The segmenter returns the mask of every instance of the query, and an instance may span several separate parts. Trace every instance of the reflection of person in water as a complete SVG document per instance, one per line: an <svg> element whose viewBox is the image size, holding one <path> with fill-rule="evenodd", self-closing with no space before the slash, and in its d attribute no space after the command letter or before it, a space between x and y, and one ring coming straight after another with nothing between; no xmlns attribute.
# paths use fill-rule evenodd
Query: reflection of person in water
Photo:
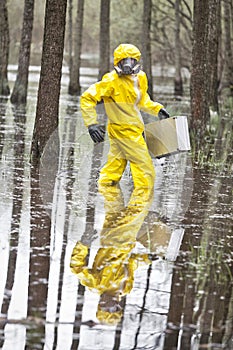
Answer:
<svg viewBox="0 0 233 350"><path fill-rule="evenodd" d="M139 254L132 251L136 243L137 235L148 212L153 196L153 190L145 190L135 189L132 193L128 206L124 207L123 198L119 185L113 186L103 186L99 188L100 192L104 197L105 201L105 219L100 237L101 248L98 249L92 267L88 268L88 247L87 243L83 241L77 242L73 250L70 265L71 269L78 277L81 284L93 290L95 290L100 294L100 298L97 313L97 317L101 323L115 324L120 321L122 314L122 303L124 296L130 292L133 286L134 278L134 273L139 265L144 263L149 264L151 261L148 254Z"/></svg>
<svg viewBox="0 0 233 350"><path fill-rule="evenodd" d="M88 263L86 260L88 253L88 247L79 242L78 242L74 248L72 253L71 264L70 264L72 272L77 274L81 284L93 290L96 290L100 295L100 299L98 307L97 316L100 322L111 324L117 323L121 319L122 313L122 298L131 291L133 284L134 272L138 264L138 258L142 261L144 257L146 262L149 262L147 256L143 257L131 253L134 245L132 244L128 244L121 248L120 247L116 248L112 247L100 248L97 252L92 268L88 268Z"/></svg>

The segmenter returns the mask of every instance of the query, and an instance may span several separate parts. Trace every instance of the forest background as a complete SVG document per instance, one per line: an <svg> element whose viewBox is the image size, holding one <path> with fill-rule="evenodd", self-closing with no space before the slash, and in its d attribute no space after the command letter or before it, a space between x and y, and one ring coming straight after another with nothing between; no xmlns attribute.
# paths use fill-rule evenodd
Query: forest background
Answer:
<svg viewBox="0 0 233 350"><path fill-rule="evenodd" d="M142 38L143 1L128 0L124 1L110 0L110 51L112 52L119 43L131 41L136 45L141 46ZM166 61L174 65L174 1L160 0L153 2L151 17L152 18L151 31L152 60L152 64ZM100 8L101 0L84 0L84 18L82 36L82 51L83 55L90 53L96 58L95 64L98 65L99 49ZM10 47L9 64L18 64L18 59L24 4L24 0L19 0L16 2L13 0L8 0L7 4L8 10L10 34ZM41 53L43 41L45 6L46 0L35 1L34 16L31 51L31 65L41 65ZM188 0L185 11L184 25L181 29L183 40L183 49L184 66L189 66L191 57L191 48L190 44L192 25L192 0ZM66 27L65 51L64 53L65 59L64 63L68 65L69 44L68 31L68 21ZM69 1L73 9L72 14L74 24L77 11L76 8L79 1ZM67 21L68 19L68 10L67 12Z"/></svg>

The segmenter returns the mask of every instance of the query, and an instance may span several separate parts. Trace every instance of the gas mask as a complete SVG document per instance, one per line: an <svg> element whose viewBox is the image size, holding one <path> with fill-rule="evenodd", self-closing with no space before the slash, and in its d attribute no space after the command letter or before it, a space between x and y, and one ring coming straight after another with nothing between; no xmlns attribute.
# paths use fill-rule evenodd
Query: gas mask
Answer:
<svg viewBox="0 0 233 350"><path fill-rule="evenodd" d="M136 74L140 71L141 67L141 66L136 59L132 58L124 58L119 62L117 66L114 66L114 67L116 71L119 76L124 75L129 75Z"/></svg>

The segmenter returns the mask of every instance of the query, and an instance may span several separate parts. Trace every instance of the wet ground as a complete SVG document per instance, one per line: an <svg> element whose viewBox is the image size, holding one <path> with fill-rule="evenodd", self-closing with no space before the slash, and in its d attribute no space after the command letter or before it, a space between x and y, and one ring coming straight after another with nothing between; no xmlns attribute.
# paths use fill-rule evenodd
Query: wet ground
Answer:
<svg viewBox="0 0 233 350"><path fill-rule="evenodd" d="M96 182L99 170L106 159L108 141L94 147L83 124L79 109L79 100L67 95L67 75L63 74L60 110L60 156L56 157L56 133L52 135L43 155L39 171L30 166L30 146L36 107L38 72L35 66L31 71L27 108L15 108L7 101L2 100L0 107L0 157L1 196L0 227L0 297L1 305L0 328L0 345L3 350L39 349L120 350L147 349L187 350L208 349L233 349L233 243L232 220L232 167L225 162L230 151L227 141L230 130L229 127L220 142L219 161L216 167L197 166L189 151L153 160L156 172L156 181L153 193L134 193L130 171L127 167L120 186L98 190ZM172 109L188 113L188 99L178 102L172 100L169 88L165 96L161 96L166 79L157 88L158 100L166 98ZM96 80L92 70L85 69L82 75L82 83L84 87ZM13 83L15 75L13 67L9 78Z"/></svg>

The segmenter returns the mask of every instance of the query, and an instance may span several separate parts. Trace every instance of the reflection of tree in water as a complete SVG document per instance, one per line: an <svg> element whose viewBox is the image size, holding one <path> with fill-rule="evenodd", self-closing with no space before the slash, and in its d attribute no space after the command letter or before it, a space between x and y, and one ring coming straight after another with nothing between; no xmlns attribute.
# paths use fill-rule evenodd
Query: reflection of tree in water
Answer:
<svg viewBox="0 0 233 350"><path fill-rule="evenodd" d="M39 177L39 169L36 167L31 167L31 208L30 219L31 217L30 226L31 230L30 235L30 259L29 276L28 299L28 316L37 317L43 320L45 318L47 302L48 285L48 281L50 261L50 251L49 247L50 243L51 221L49 216L44 207L40 190ZM45 333L44 323L38 325L37 330L38 337L43 340ZM35 341L37 343L38 339L35 339L33 330L28 329L28 341L31 347ZM32 332L32 338L30 335Z"/></svg>
<svg viewBox="0 0 233 350"><path fill-rule="evenodd" d="M23 182L24 184L25 150L25 125L26 119L25 110L25 106L21 105L14 108L14 139L12 140L13 144L13 168L12 191L12 207L11 222L9 242L9 253L8 264L7 277L5 287L5 291L4 298L1 310L1 314L7 315L11 299L12 290L14 283L17 257L19 240L20 228L20 224L23 200L24 187Z"/></svg>
<svg viewBox="0 0 233 350"><path fill-rule="evenodd" d="M183 253L176 263L173 278L171 299L165 343L165 349L170 349L176 347L179 341L182 349L189 349L192 342L201 346L205 346L212 343L227 349L232 347L232 278L233 274L232 253L232 225L231 216L232 204L231 181L230 175L211 174L207 172L196 169L194 175L194 193L189 210L186 216L187 228L181 249ZM227 197L227 201L221 200ZM225 223L223 228L223 218Z"/></svg>
<svg viewBox="0 0 233 350"><path fill-rule="evenodd" d="M27 333L28 345L31 347L44 337L44 329L43 322L39 322L42 326L38 325L36 319L43 319L45 314L46 306L47 286L49 266L50 219L43 208L43 204L40 193L38 170L32 167L30 174L27 174L26 164L25 140L26 118L26 110L24 105L14 106L13 112L14 114L14 122L13 157L13 166L12 191L11 195L12 199L12 209L9 242L9 251L7 277L6 279L4 300L2 306L1 313L7 316L6 322L1 325L18 323L16 320L9 319L9 314L11 303L15 304L16 293L13 293L13 289L17 287L20 289L18 284L20 277L22 285L28 279L24 276L19 275L24 273L28 276L29 244L31 249L30 257L29 276L28 295L27 294L27 281L24 290L24 295L18 293L17 298L18 303L20 303L18 312L21 318L28 318L25 320L19 320L18 322L24 324L28 324ZM31 214L31 236L27 235L27 228L25 224L25 218L22 218L23 207L29 205L25 199L28 194L25 189L30 175L31 175L31 190L30 194ZM28 297L28 306L24 305L25 299ZM38 333L38 339L34 338L35 332ZM32 323L34 318L35 324ZM9 139L7 145L9 147ZM14 300L11 299L14 295ZM22 266L24 260L24 266Z"/></svg>
<svg viewBox="0 0 233 350"><path fill-rule="evenodd" d="M7 98L2 98L1 96L0 101L0 159L2 159L2 154L4 145L5 133L5 119L7 103Z"/></svg>
<svg viewBox="0 0 233 350"><path fill-rule="evenodd" d="M28 317L36 317L44 321L38 324L37 330L38 338L43 339L45 335L45 317L47 308L48 288L50 265L51 222L51 211L53 199L54 187L58 169L59 143L58 133L54 132L52 142L48 142L48 151L45 157L42 157L40 162L32 160L30 176L31 176L30 219L30 257L29 276L28 299ZM33 343L38 343L39 339L35 339L35 330L29 329L28 340L29 346L33 346ZM43 178L45 171L46 168L46 180ZM46 190L41 184L46 184Z"/></svg>

